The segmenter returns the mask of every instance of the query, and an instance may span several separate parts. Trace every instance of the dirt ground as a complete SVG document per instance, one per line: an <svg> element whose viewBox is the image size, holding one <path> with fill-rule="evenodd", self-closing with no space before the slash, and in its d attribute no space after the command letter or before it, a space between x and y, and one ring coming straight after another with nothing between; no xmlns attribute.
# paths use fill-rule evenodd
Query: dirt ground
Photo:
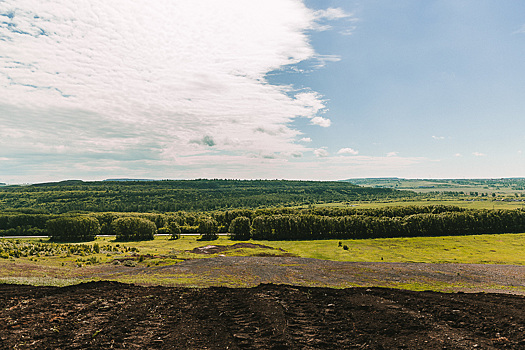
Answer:
<svg viewBox="0 0 525 350"><path fill-rule="evenodd" d="M419 292L382 288L357 288L337 289L265 284L252 288L234 288L218 287L202 288L144 287L114 282L91 282L67 287L38 287L18 285L0 285L0 349L344 349L525 349L525 296L483 293L455 293Z"/></svg>
<svg viewBox="0 0 525 350"><path fill-rule="evenodd" d="M341 288L358 286L371 287L369 286L423 290L431 289L450 292L490 292L520 294L525 294L525 266L511 265L453 264L358 262L342 262L285 256L216 256L212 258L187 260L173 265L163 266L143 266L129 267L121 265L104 264L72 270L75 278L83 280L97 279L110 280L169 286L204 287L215 286L240 287L254 287L260 284L287 284L300 286ZM24 274L31 266L21 265L11 269L11 275ZM63 271L59 270L48 274L58 277Z"/></svg>

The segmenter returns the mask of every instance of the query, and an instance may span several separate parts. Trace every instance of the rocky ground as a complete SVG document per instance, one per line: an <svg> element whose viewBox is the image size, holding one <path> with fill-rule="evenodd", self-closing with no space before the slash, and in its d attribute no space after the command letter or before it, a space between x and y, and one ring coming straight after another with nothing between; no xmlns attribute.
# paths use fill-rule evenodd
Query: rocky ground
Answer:
<svg viewBox="0 0 525 350"><path fill-rule="evenodd" d="M342 289L303 287L287 285L264 284L251 288L212 287L208 288L144 287L114 282L91 282L67 287L40 287L0 284L0 349L344 349L525 349L525 296L504 294L416 292L396 289L363 287Z"/></svg>

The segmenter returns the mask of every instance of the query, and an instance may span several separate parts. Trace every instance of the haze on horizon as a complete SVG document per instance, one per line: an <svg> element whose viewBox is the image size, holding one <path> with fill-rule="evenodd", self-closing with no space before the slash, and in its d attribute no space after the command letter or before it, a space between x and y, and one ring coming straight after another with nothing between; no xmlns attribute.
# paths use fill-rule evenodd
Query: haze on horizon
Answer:
<svg viewBox="0 0 525 350"><path fill-rule="evenodd" d="M178 179L207 178L332 180L369 177L442 178L495 178L524 176L525 124L525 3L521 1L429 1L279 0L257 1L227 0L149 0L125 1L5 0L0 2L0 183L35 183L69 179L100 180L111 178Z"/></svg>

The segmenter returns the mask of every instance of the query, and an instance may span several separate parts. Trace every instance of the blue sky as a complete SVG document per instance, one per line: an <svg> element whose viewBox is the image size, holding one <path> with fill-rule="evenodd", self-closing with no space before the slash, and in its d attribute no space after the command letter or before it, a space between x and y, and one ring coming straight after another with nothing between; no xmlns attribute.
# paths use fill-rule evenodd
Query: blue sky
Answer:
<svg viewBox="0 0 525 350"><path fill-rule="evenodd" d="M524 175L525 125L525 4L521 1L410 1L293 0L241 1L186 0L124 1L7 0L0 2L0 182L15 183L73 179L96 180L119 177L167 179L200 178L245 178L334 180L356 177L462 178L515 177Z"/></svg>

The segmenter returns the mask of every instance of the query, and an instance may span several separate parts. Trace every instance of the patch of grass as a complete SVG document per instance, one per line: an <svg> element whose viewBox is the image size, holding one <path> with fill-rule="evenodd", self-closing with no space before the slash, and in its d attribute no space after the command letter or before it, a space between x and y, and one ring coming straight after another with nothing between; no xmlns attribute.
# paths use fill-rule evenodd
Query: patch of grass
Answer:
<svg viewBox="0 0 525 350"><path fill-rule="evenodd" d="M349 246L347 251L337 245L339 240L261 242L269 246L281 248L297 256L327 260L365 262L411 262L434 263L504 264L517 265L525 265L525 256L522 252L525 248L525 234L500 234L494 235L456 236L434 237L394 238L371 239L365 240L343 240L343 245Z"/></svg>
<svg viewBox="0 0 525 350"><path fill-rule="evenodd" d="M69 278L64 278L42 277L0 277L0 284L19 284L23 285L44 286L48 286L61 287L73 285L78 284L86 281L81 279Z"/></svg>

